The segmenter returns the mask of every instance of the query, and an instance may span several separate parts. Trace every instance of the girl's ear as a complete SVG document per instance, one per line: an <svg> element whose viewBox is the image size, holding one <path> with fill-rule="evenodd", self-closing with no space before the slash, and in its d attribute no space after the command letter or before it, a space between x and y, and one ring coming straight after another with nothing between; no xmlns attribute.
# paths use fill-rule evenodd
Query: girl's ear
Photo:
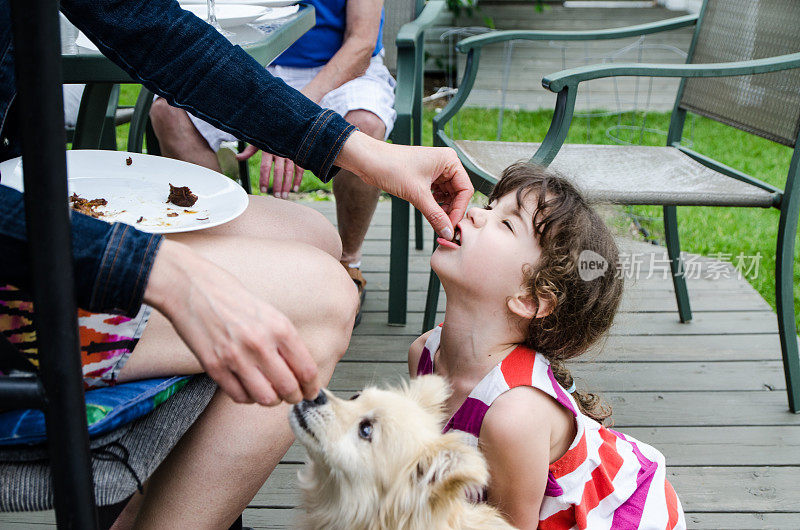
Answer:
<svg viewBox="0 0 800 530"><path fill-rule="evenodd" d="M548 298L538 298L538 305L535 303L534 298L530 293L520 293L508 299L507 305L510 311L521 318L528 320L535 318L543 318L549 315L554 310L554 303L552 299Z"/></svg>

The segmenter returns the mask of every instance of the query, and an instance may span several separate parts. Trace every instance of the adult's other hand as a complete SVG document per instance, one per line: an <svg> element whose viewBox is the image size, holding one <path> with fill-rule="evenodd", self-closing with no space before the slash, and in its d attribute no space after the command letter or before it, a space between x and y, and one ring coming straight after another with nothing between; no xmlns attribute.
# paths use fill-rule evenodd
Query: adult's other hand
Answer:
<svg viewBox="0 0 800 530"><path fill-rule="evenodd" d="M356 130L349 137L336 159L336 165L354 173L366 182L412 203L428 220L439 235L449 240L454 236L453 227L462 219L474 190L469 178L455 152L449 148L394 145L374 139Z"/></svg>
<svg viewBox="0 0 800 530"><path fill-rule="evenodd" d="M303 177L304 169L296 164L290 159L282 157L263 151L260 164L260 189L262 193L267 193L269 186L271 170L273 174L273 193L276 198L280 198L287 199L290 191L298 191ZM236 155L237 160L241 161L247 160L259 151L255 146L248 145L242 153Z"/></svg>
<svg viewBox="0 0 800 530"><path fill-rule="evenodd" d="M275 405L283 401L294 403L316 397L320 389L316 364L289 319L271 305L256 297L235 277L180 243L164 240L151 271L144 297L146 302L162 312L194 354L205 371L236 402Z"/></svg>

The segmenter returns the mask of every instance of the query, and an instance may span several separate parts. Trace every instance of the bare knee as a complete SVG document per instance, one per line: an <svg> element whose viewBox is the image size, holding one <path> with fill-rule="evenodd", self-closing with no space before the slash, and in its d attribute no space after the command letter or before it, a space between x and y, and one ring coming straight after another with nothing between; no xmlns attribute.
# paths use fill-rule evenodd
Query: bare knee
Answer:
<svg viewBox="0 0 800 530"><path fill-rule="evenodd" d="M322 250L331 256L337 261L341 258L342 252L342 244L340 236L337 230L333 225L322 213L307 206L298 205L302 210L302 218L307 228L305 232L308 244L313 246Z"/></svg>
<svg viewBox="0 0 800 530"><path fill-rule="evenodd" d="M160 137L169 130L174 129L179 120L186 111L173 107L162 98L156 98L151 107L149 116L155 132Z"/></svg>
<svg viewBox="0 0 800 530"><path fill-rule="evenodd" d="M300 332L306 339L307 346L317 362L326 381L332 374L334 366L343 356L350 342L353 325L359 302L356 286L341 264L329 255L315 249L308 258L314 260L314 269L318 272L315 278L308 280L315 284L316 294L313 305L309 304L308 310L314 311L313 318L306 318Z"/></svg>
<svg viewBox="0 0 800 530"><path fill-rule="evenodd" d="M346 121L356 126L364 133L374 138L383 140L386 132L386 127L382 120L373 112L362 109L349 111L345 116Z"/></svg>

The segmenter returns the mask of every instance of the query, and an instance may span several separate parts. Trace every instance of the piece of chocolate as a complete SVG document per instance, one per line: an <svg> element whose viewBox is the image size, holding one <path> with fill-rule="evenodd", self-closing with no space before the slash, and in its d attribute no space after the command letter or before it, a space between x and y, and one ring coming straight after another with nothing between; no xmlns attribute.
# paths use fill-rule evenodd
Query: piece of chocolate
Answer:
<svg viewBox="0 0 800 530"><path fill-rule="evenodd" d="M180 187L173 186L170 182L170 192L166 203L172 203L178 206L186 207L190 207L194 205L199 197L192 193L188 186Z"/></svg>
<svg viewBox="0 0 800 530"><path fill-rule="evenodd" d="M107 203L106 199L100 198L89 200L81 197L74 193L68 198L72 209L80 213L90 216L94 218L98 218L104 215L103 212L96 211L96 208L100 206L105 206Z"/></svg>

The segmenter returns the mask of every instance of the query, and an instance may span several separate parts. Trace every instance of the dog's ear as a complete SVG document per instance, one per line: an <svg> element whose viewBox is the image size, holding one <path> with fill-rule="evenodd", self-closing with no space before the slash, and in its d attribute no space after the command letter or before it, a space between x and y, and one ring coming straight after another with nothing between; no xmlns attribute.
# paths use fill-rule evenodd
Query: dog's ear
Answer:
<svg viewBox="0 0 800 530"><path fill-rule="evenodd" d="M427 448L418 462L415 472L417 484L421 487L427 489L432 497L442 499L451 499L455 496L463 496L465 491L481 491L488 481L489 476L486 462L478 450L465 442L462 432L450 432L443 435Z"/></svg>
<svg viewBox="0 0 800 530"><path fill-rule="evenodd" d="M440 376L434 375L424 375L411 380L407 392L408 396L417 403L424 409L438 416L443 414L445 402L450 395L452 391L445 379Z"/></svg>

